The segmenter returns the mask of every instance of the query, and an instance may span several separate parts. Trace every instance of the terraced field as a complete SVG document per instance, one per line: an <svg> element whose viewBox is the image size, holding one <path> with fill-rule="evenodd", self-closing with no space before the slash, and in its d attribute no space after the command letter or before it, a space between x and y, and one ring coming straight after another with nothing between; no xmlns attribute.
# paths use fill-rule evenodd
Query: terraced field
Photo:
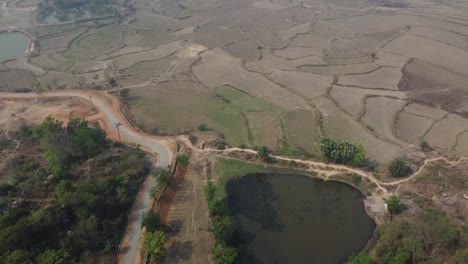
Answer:
<svg viewBox="0 0 468 264"><path fill-rule="evenodd" d="M22 88L39 89L59 89L79 87L94 89L130 89L128 102L137 124L150 133L173 134L193 132L201 123L222 134L228 144L249 146L266 145L278 152L285 148L295 148L316 154L319 139L325 135L348 139L366 146L371 159L384 163L423 138L440 152L468 153L468 122L465 117L468 110L468 73L468 6L446 2L436 6L425 0L401 3L356 1L259 1L243 0L234 2L221 0L168 1L136 0L130 7L122 7L122 16L70 23L42 25L33 19L35 0L9 1L0 11L0 28L16 27L27 32L36 39L37 46L33 54L1 63L0 72L0 89L11 91ZM109 85L110 79L118 81L114 88ZM430 12L422 9L430 5ZM17 81L18 74L24 77Z"/></svg>

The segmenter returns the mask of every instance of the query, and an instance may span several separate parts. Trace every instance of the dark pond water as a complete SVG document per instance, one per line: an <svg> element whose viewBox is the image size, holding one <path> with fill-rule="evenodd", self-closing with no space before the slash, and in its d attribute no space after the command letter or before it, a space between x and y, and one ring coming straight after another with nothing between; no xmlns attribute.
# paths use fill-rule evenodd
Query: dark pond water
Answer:
<svg viewBox="0 0 468 264"><path fill-rule="evenodd" d="M360 252L372 235L375 228L373 221L365 213L363 202L364 196L357 190L348 185L337 182L325 182L305 176L277 174L254 174L232 179L227 183L228 205L240 230L241 249L238 263L263 263L267 264L288 263L332 264L345 262L353 252Z"/></svg>

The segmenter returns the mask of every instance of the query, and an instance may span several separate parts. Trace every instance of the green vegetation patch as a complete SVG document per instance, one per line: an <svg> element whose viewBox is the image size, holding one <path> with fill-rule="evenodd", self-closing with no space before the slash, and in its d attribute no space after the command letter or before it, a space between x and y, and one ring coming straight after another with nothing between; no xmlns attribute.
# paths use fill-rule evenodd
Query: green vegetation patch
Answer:
<svg viewBox="0 0 468 264"><path fill-rule="evenodd" d="M127 148L109 144L102 130L89 126L85 120L73 119L66 125L48 116L40 125L33 127L24 124L15 134L15 139L21 142L20 146L15 155L9 160L0 180L0 256L3 263L81 263L85 254L87 259L97 256L114 257L126 224L129 212L140 187L148 174L151 165L144 153L135 148Z"/></svg>

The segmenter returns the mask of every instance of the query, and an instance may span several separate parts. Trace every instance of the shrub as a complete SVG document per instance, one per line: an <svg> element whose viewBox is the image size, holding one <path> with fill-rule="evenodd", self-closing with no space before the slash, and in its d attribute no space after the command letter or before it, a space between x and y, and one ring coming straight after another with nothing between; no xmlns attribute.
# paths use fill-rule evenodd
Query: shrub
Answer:
<svg viewBox="0 0 468 264"><path fill-rule="evenodd" d="M230 264L234 263L236 259L238 254L235 248L226 246L220 243L216 242L215 242L213 246L213 260L214 264Z"/></svg>
<svg viewBox="0 0 468 264"><path fill-rule="evenodd" d="M270 150L265 146L262 146L258 148L257 152L257 156L261 158L263 161L268 162L271 160L270 154Z"/></svg>
<svg viewBox="0 0 468 264"><path fill-rule="evenodd" d="M420 140L420 144L419 144L421 149L424 151L428 150L430 149L429 145L427 141L423 139Z"/></svg>
<svg viewBox="0 0 468 264"><path fill-rule="evenodd" d="M203 123L201 124L199 124L197 128L199 132L200 131L206 131L207 129L207 125Z"/></svg>
<svg viewBox="0 0 468 264"><path fill-rule="evenodd" d="M146 232L153 232L157 230L160 226L160 220L158 215L154 212L150 211L143 214L143 217L141 227L144 228L142 227L146 228Z"/></svg>
<svg viewBox="0 0 468 264"><path fill-rule="evenodd" d="M360 184L362 180L362 177L357 175L352 175L352 182L355 184Z"/></svg>
<svg viewBox="0 0 468 264"><path fill-rule="evenodd" d="M221 216L219 217L215 217L213 220L212 225L210 228L210 232L212 232L214 236L215 240L225 244L227 244L230 242L235 230L234 226L228 216Z"/></svg>
<svg viewBox="0 0 468 264"><path fill-rule="evenodd" d="M409 168L406 161L403 157L398 157L394 159L393 159L389 165L388 168L389 173L393 176L396 177L400 177L404 176L408 172Z"/></svg>
<svg viewBox="0 0 468 264"><path fill-rule="evenodd" d="M185 155L178 155L176 158L176 162L178 163L180 167L187 167L189 164L189 157Z"/></svg>

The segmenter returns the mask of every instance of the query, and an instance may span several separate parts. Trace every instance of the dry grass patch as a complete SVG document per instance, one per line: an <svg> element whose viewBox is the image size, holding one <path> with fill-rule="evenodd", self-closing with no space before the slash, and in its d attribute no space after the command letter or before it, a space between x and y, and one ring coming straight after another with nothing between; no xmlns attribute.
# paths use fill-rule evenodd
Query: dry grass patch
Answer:
<svg viewBox="0 0 468 264"><path fill-rule="evenodd" d="M282 49L273 51L274 55L286 59L295 59L302 58L308 56L323 56L323 50L319 48L305 47L289 47Z"/></svg>
<svg viewBox="0 0 468 264"><path fill-rule="evenodd" d="M320 129L320 115L318 111L292 111L290 112L286 112L282 117L284 127L285 137L288 144L292 149L296 149L300 148L312 153L319 154L320 140L322 136Z"/></svg>
<svg viewBox="0 0 468 264"><path fill-rule="evenodd" d="M310 34L300 34L295 37L291 39L289 43L291 45L289 46L302 47L308 47L319 48L324 49L330 47L331 41L331 39L323 37Z"/></svg>
<svg viewBox="0 0 468 264"><path fill-rule="evenodd" d="M279 144L282 137L282 128L280 119L275 115L269 113L261 112L247 112L246 115L248 121L248 125L250 130L251 142L256 146L260 146L264 145L273 151L279 151Z"/></svg>
<svg viewBox="0 0 468 264"><path fill-rule="evenodd" d="M235 57L239 58L243 60L258 60L260 56L260 53L259 48L261 45L261 43L257 41L250 38L246 39L243 39L230 44L223 47L223 51L224 50L232 56Z"/></svg>
<svg viewBox="0 0 468 264"><path fill-rule="evenodd" d="M36 81L36 76L31 72L17 69L10 70L0 71L0 91L5 92L9 92L14 91L18 89L27 88L32 89Z"/></svg>
<svg viewBox="0 0 468 264"><path fill-rule="evenodd" d="M304 65L297 67L302 71L310 72L325 75L329 75L352 74L360 74L367 73L371 71L376 70L379 66L373 63L363 63L365 64L345 65L331 65L333 66L325 65Z"/></svg>

